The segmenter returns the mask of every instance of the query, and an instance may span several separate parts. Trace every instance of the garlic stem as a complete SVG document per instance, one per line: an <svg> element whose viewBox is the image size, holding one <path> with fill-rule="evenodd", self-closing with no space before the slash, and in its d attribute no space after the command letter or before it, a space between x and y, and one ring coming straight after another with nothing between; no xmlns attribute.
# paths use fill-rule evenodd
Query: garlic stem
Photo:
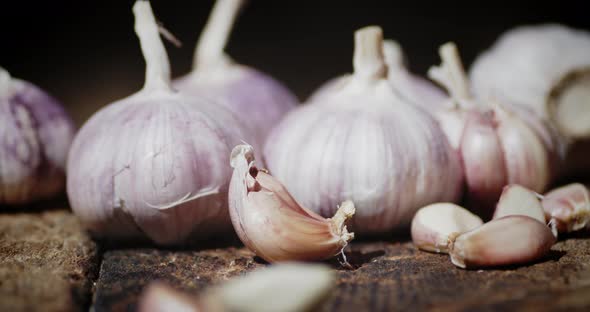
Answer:
<svg viewBox="0 0 590 312"><path fill-rule="evenodd" d="M168 90L172 90L171 85L170 66L165 48L160 38L159 27L155 18L149 1L143 1L139 0L134 3L133 9L135 20L135 31L139 39L142 51L146 64L146 75L145 79L144 90L152 89Z"/></svg>
<svg viewBox="0 0 590 312"><path fill-rule="evenodd" d="M194 54L193 63L193 70L200 66L204 66L217 63L221 60L225 60L224 51L226 45L233 25L240 10L244 3L244 0L217 0L210 16L202 32Z"/></svg>
<svg viewBox="0 0 590 312"><path fill-rule="evenodd" d="M0 67L0 97L2 97L7 91L10 85L11 80L11 76L9 72L2 67Z"/></svg>
<svg viewBox="0 0 590 312"><path fill-rule="evenodd" d="M388 70L393 71L391 70L400 71L405 71L405 66L406 60L402 49L400 45L397 41L388 39L383 41L383 51L385 63L387 64Z"/></svg>
<svg viewBox="0 0 590 312"><path fill-rule="evenodd" d="M431 67L428 72L428 77L442 86L446 89L459 106L464 106L469 105L470 101L464 101L472 98L470 94L468 80L459 55L457 47L453 42L447 42L439 48L439 53L441 60L441 65Z"/></svg>
<svg viewBox="0 0 590 312"><path fill-rule="evenodd" d="M383 36L382 29L377 26L368 26L355 31L355 46L353 60L354 76L364 81L368 82L381 79L385 79L387 75L387 68L383 53Z"/></svg>

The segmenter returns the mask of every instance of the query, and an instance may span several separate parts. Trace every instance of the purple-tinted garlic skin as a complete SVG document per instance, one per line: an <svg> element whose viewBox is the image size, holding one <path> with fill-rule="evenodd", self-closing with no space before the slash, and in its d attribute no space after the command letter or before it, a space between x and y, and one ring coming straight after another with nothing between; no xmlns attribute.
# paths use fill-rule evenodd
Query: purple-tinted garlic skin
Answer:
<svg viewBox="0 0 590 312"><path fill-rule="evenodd" d="M228 156L233 146L240 143L244 136L240 131L240 121L232 114L215 103L199 102L176 93L144 93L140 92L126 99L113 103L99 111L81 128L72 146L68 163L68 196L73 210L83 222L96 236L113 239L134 240L148 238L159 244L168 245L182 243L193 237L202 237L228 229L230 225L227 204L227 194L231 172Z"/></svg>
<svg viewBox="0 0 590 312"><path fill-rule="evenodd" d="M50 198L57 195L63 191L65 183L65 167L69 148L75 133L75 126L59 101L36 86L26 81L8 78L6 87L0 93L0 204L25 204L37 200Z"/></svg>
<svg viewBox="0 0 590 312"><path fill-rule="evenodd" d="M543 196L541 203L544 210L546 219L560 232L564 233L580 230L590 225L590 193L585 185L578 183L572 183L552 190Z"/></svg>
<svg viewBox="0 0 590 312"><path fill-rule="evenodd" d="M248 140L250 144L260 149L271 129L283 118L286 113L297 105L298 99L282 84L268 75L249 67L237 64L227 64L214 69L214 73L210 74L206 69L201 70L197 68L195 71L174 81L172 85L184 94L209 98L231 110L248 126L253 133L254 137Z"/></svg>

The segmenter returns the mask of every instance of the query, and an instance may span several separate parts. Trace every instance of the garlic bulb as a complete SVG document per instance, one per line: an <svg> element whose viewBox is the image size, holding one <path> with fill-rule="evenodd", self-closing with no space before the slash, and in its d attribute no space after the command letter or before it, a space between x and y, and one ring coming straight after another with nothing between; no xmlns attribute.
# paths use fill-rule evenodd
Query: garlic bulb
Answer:
<svg viewBox="0 0 590 312"><path fill-rule="evenodd" d="M230 215L235 230L243 243L260 257L269 262L296 260L322 260L333 256L343 251L349 241L354 238L354 233L348 233L345 222L355 214L354 204L349 201L342 202L334 216L330 219L326 219L298 204L281 183L277 181L274 177L259 169L254 164L254 153L251 145L237 145L231 153L231 165L234 169L229 192Z"/></svg>
<svg viewBox="0 0 590 312"><path fill-rule="evenodd" d="M503 34L490 49L477 58L469 72L475 94L484 97L492 96L505 99L507 103L527 107L542 117L554 121L562 134L569 138L590 138L590 52L590 32L579 30L556 24L539 25L518 27Z"/></svg>
<svg viewBox="0 0 590 312"><path fill-rule="evenodd" d="M159 38L158 27L149 3L145 1L137 1L133 7L136 20L135 27L146 62L146 81L142 90L126 98L108 105L92 116L81 129L75 139L69 155L67 189L72 210L95 235L115 239L133 239L146 237L159 244L170 244L181 243L190 238L231 227L227 207L227 192L232 170L226 164L232 147L246 137L236 116L219 105L192 97L187 97L173 90L170 84L170 69L165 49Z"/></svg>
<svg viewBox="0 0 590 312"><path fill-rule="evenodd" d="M238 64L233 61L223 52L233 23L239 10L243 4L245 0L217 0L209 20L201 36L195 52L192 72L174 82L174 87L187 94L200 97L205 96L211 98L228 108L241 118L253 132L255 137L249 141L256 146L261 147L272 127L283 117L286 112L295 107L298 102L297 98L283 85L271 77L250 67Z"/></svg>
<svg viewBox="0 0 590 312"><path fill-rule="evenodd" d="M35 200L49 198L63 191L65 183L65 167L67 155L75 130L71 120L58 101L31 83L11 77L7 71L0 67L0 204L22 204L29 203Z"/></svg>
<svg viewBox="0 0 590 312"><path fill-rule="evenodd" d="M449 145L444 134L432 117L399 95L387 79L387 70L382 51L382 30L373 26L358 30L355 34L354 71L339 89L295 109L273 130L266 144L264 154L270 172L287 187L299 203L326 217L333 215L338 204L347 199L354 201L357 211L353 223L354 230L363 234L387 232L400 226L408 226L415 211L419 208L434 202L457 200L462 190L462 174L458 158Z"/></svg>
<svg viewBox="0 0 590 312"><path fill-rule="evenodd" d="M544 191L554 176L558 151L543 123L533 118L523 119L517 111L513 111L493 98L476 98L471 95L469 85L459 58L456 46L450 42L440 48L442 63L439 67L432 67L429 71L429 76L447 89L450 95L448 108L435 112L450 141L458 150L462 158L467 188L467 198L472 206L485 217L489 217L493 211L493 206L506 184L518 184L539 193Z"/></svg>

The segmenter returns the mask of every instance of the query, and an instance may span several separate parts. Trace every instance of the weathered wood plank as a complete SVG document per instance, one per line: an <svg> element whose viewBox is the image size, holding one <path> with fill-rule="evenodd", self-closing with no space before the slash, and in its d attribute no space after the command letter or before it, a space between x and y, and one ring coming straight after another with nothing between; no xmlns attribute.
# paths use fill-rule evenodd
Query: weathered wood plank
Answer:
<svg viewBox="0 0 590 312"><path fill-rule="evenodd" d="M92 283L98 272L98 256L96 243L92 241L81 227L77 220L68 210L54 210L46 212L6 214L0 214L0 311L77 311L85 309L90 304Z"/></svg>
<svg viewBox="0 0 590 312"><path fill-rule="evenodd" d="M490 270L462 270L454 267L446 256L417 251L411 243L355 242L348 253L349 261L358 268L354 270L346 270L339 267L336 261L330 262L338 272L337 286L319 309L321 311L357 311L432 310L455 311L486 310L532 310L537 311L560 310L590 310L590 239L572 237L555 245L550 256L542 261L531 265ZM161 280L177 288L196 295L208 286L265 265L245 248L231 248L196 251L169 251L146 248L113 250L105 253L95 295L94 308L98 311L134 309L138 295L146 284L154 280Z"/></svg>

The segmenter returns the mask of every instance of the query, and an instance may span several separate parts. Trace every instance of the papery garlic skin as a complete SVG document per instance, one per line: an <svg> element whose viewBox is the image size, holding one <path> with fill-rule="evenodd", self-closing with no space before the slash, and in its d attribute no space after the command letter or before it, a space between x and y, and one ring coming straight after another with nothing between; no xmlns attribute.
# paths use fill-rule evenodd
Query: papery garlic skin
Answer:
<svg viewBox="0 0 590 312"><path fill-rule="evenodd" d="M210 18L202 34L195 52L193 70L188 74L174 81L174 87L190 96L207 97L224 106L237 115L251 131L254 136L247 141L257 147L261 148L268 134L274 125L290 110L299 102L295 95L279 82L268 75L250 67L235 63L223 51L229 36L231 29L239 10L244 4L245 0L217 0Z"/></svg>
<svg viewBox="0 0 590 312"><path fill-rule="evenodd" d="M590 225L590 196L588 188L579 183L572 183L552 190L543 196L541 203L544 210L546 219L560 232L571 232L580 230Z"/></svg>
<svg viewBox="0 0 590 312"><path fill-rule="evenodd" d="M148 1L137 1L133 8L136 18L136 29L146 61L146 83L142 90L131 96L106 106L90 118L80 130L74 141L69 155L67 189L72 210L95 236L118 240L132 240L148 238L157 243L165 245L180 244L192 238L202 238L212 233L227 230L231 227L227 207L227 193L232 170L227 166L228 156L232 147L246 137L236 116L219 105L180 94L170 87L169 66L165 50L159 38L157 25Z"/></svg>
<svg viewBox="0 0 590 312"><path fill-rule="evenodd" d="M63 191L65 183L65 167L68 151L75 132L73 122L57 100L29 82L11 77L7 71L0 67L0 204L25 204L41 199L46 199L56 195Z"/></svg>
<svg viewBox="0 0 590 312"><path fill-rule="evenodd" d="M476 59L470 71L470 76L475 94L482 96L492 96L504 99L509 103L527 107L539 115L556 123L563 134L571 138L586 138L590 136L590 111L587 104L590 98L590 32L571 28L557 24L542 24L514 28L500 36L491 48ZM579 77L580 81L570 81Z"/></svg>
<svg viewBox="0 0 590 312"><path fill-rule="evenodd" d="M376 27L368 27L357 31L355 39L355 72L346 84L339 90L295 109L273 130L266 144L264 154L269 169L289 190L301 204L327 217L333 215L338 204L350 198L355 204L357 212L352 222L354 231L362 234L383 233L410 224L411 219L417 209L431 203L442 201L452 202L458 199L462 190L462 175L459 160L436 121L417 106L403 99L394 89L386 76L387 68L383 60L382 49L382 31Z"/></svg>
<svg viewBox="0 0 590 312"><path fill-rule="evenodd" d="M348 242L354 238L354 233L349 233L344 222L355 214L354 204L349 201L343 202L332 219L325 219L319 215L298 204L283 185L272 176L258 169L254 164L254 152L252 147L248 145L239 145L234 148L231 157L231 165L234 169L230 185L229 198L230 214L234 229L244 244L262 258L269 262L301 260L320 260L329 258L341 252Z"/></svg>
<svg viewBox="0 0 590 312"><path fill-rule="evenodd" d="M521 215L511 215L491 221L473 230L451 238L450 253L452 263L461 268L486 267L521 264L537 260L546 255L556 240L548 226L530 217Z"/></svg>
<svg viewBox="0 0 590 312"><path fill-rule="evenodd" d="M484 224L481 219L464 208L452 203L436 203L421 208L415 215L412 221L411 228L411 235L414 245L422 250L439 253L448 253L448 246L452 235L469 231Z"/></svg>
<svg viewBox="0 0 590 312"><path fill-rule="evenodd" d="M503 217L511 215L524 215L535 219L542 223L546 223L544 212L539 199L540 195L528 189L516 184L512 184L504 187L503 191L497 204L494 213L493 219L497 219Z"/></svg>

